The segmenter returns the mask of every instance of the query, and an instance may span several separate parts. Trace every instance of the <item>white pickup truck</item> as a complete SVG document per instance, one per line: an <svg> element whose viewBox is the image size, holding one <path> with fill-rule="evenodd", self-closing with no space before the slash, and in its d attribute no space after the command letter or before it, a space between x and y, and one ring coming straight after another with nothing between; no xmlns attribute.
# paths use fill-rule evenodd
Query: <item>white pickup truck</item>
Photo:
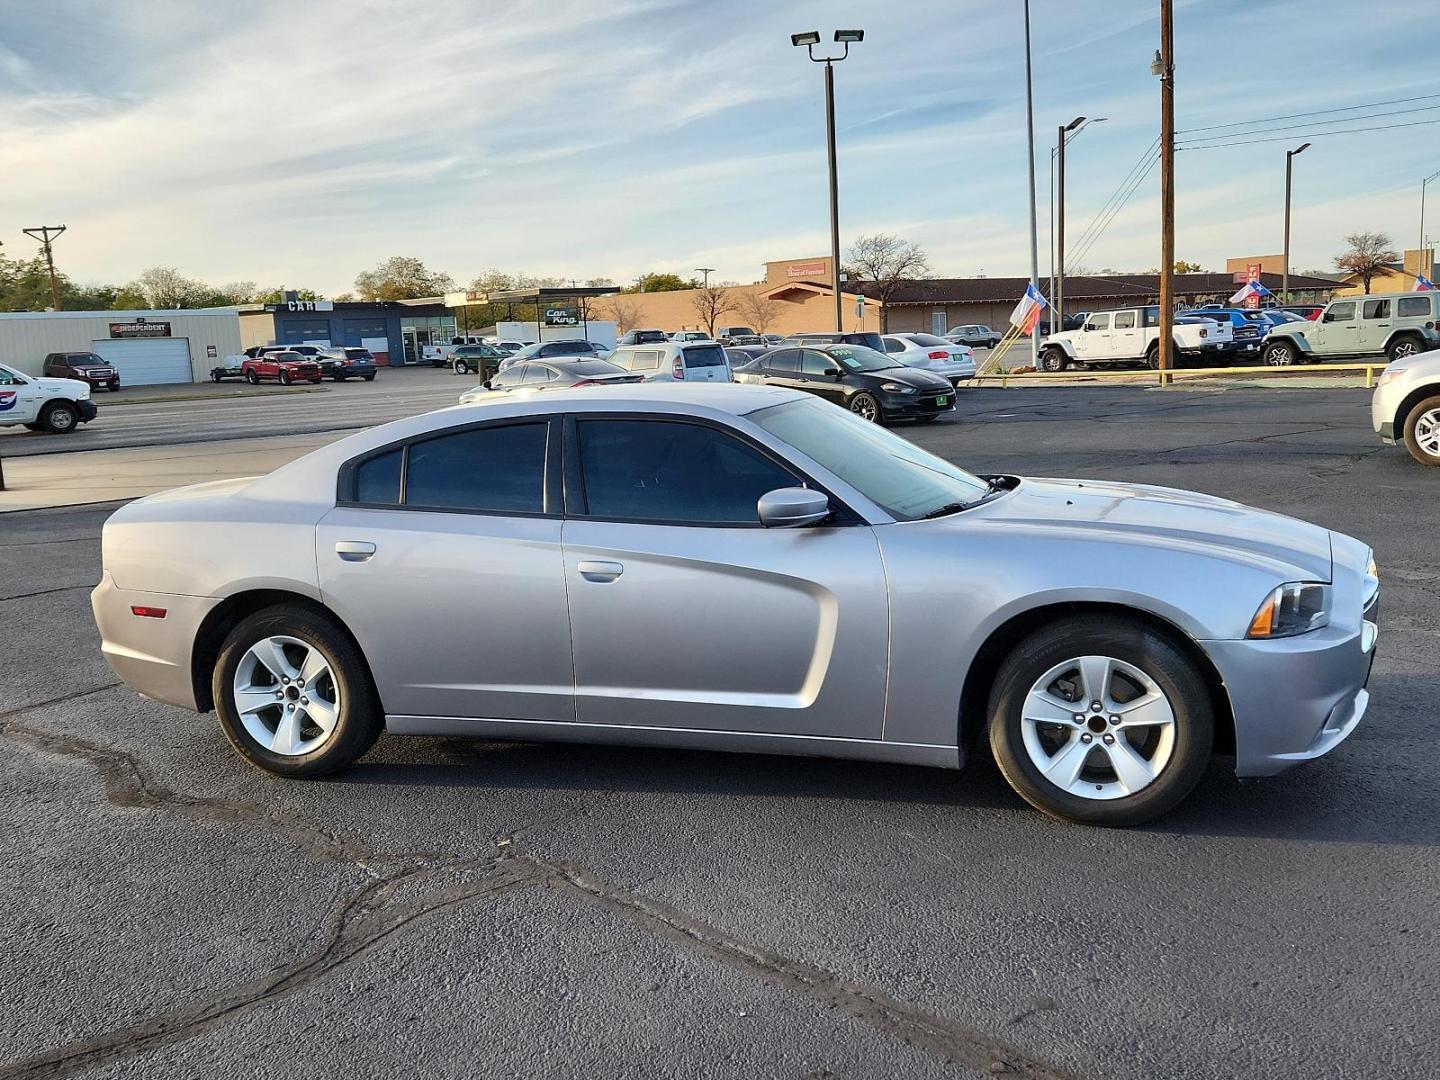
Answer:
<svg viewBox="0 0 1440 1080"><path fill-rule="evenodd" d="M1057 332L1046 338L1040 353L1040 369L1046 371L1062 371L1072 364L1089 367L1143 364L1151 368L1158 368L1159 327L1159 307L1151 305L1110 311L1090 312L1080 329ZM1221 323L1191 314L1174 318L1172 335L1176 366L1200 361L1200 367L1222 364L1234 351L1233 329L1228 321Z"/></svg>
<svg viewBox="0 0 1440 1080"><path fill-rule="evenodd" d="M97 411L88 382L70 379L38 377L24 374L4 364L0 364L0 426L23 425L32 430L63 434L72 432L78 426L95 418Z"/></svg>

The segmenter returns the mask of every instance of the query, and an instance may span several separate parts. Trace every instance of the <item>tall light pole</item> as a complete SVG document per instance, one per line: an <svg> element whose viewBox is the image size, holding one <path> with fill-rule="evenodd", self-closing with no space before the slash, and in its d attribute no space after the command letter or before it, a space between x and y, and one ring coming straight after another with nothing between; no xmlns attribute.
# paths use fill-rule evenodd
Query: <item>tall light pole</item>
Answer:
<svg viewBox="0 0 1440 1080"><path fill-rule="evenodd" d="M715 272L715 268L704 267L700 268L694 268L694 272L698 272L703 274L703 283L702 287L708 289L708 277L711 272Z"/></svg>
<svg viewBox="0 0 1440 1080"><path fill-rule="evenodd" d="M1023 0L1024 22L1028 179L1029 183L1030 239L1030 259L1031 265L1030 284L1038 290L1038 251L1034 140L1033 95L1031 49L1030 10L1029 0ZM1039 366L1038 322L1035 331L1031 333L1032 365L1037 371Z"/></svg>
<svg viewBox="0 0 1440 1080"><path fill-rule="evenodd" d="M1173 367L1174 247L1174 91L1173 14L1172 0L1161 0L1161 45L1151 66L1151 72L1161 79L1161 127L1160 140L1162 240L1159 293L1158 332L1158 366L1161 371Z"/></svg>
<svg viewBox="0 0 1440 1080"><path fill-rule="evenodd" d="M1292 166L1293 158L1312 145L1307 141L1295 149L1286 152L1283 253L1282 293L1282 303L1289 303L1290 244Z"/></svg>
<svg viewBox="0 0 1440 1080"><path fill-rule="evenodd" d="M1423 179L1421 187L1419 246L1417 257L1417 270L1424 272L1424 253L1427 247L1425 229L1425 197L1427 184L1440 176L1440 169ZM1431 271L1432 276L1434 270L1432 262Z"/></svg>
<svg viewBox="0 0 1440 1080"><path fill-rule="evenodd" d="M816 31L791 34L792 46L806 46L810 61L824 64L824 79L826 102L826 124L829 182L831 249L831 272L836 332L843 330L843 317L840 284L840 255L838 213L838 181L836 155L833 65L847 58L850 44L862 42L865 31L857 30L835 30L834 41L845 46L839 56L816 57L813 47L820 43L820 34Z"/></svg>
<svg viewBox="0 0 1440 1080"><path fill-rule="evenodd" d="M1051 326L1064 330L1062 309L1064 277L1064 150L1069 141L1073 141L1089 124L1105 122L1108 117L1088 118L1082 116L1076 118L1069 124L1060 127L1056 146L1051 149L1051 223L1052 235L1050 300L1052 304ZM1058 249L1059 278L1056 273L1056 194L1055 177L1057 156L1060 164Z"/></svg>

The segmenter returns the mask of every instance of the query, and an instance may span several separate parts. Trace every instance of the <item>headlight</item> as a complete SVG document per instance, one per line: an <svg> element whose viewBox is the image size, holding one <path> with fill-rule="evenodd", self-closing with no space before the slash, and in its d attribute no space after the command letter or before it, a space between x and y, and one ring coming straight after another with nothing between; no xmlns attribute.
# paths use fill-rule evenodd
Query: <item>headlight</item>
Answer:
<svg viewBox="0 0 1440 1080"><path fill-rule="evenodd" d="M894 383L886 383L881 386L882 391L891 393L908 394L913 394L916 392L915 388Z"/></svg>
<svg viewBox="0 0 1440 1080"><path fill-rule="evenodd" d="M1377 381L1377 386L1382 386L1391 381L1406 373L1407 369L1403 367L1399 368L1388 368L1381 373Z"/></svg>
<svg viewBox="0 0 1440 1080"><path fill-rule="evenodd" d="M1265 598L1252 620L1247 635L1251 639L1260 639L1296 636L1328 625L1330 586L1317 583L1288 583L1277 588Z"/></svg>

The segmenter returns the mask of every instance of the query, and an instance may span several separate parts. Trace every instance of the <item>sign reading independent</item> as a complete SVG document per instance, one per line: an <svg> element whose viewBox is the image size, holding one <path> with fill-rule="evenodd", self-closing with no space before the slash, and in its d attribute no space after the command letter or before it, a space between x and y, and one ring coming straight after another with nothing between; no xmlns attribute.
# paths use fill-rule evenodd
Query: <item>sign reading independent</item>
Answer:
<svg viewBox="0 0 1440 1080"><path fill-rule="evenodd" d="M109 322L109 336L113 339L150 338L171 337L171 323L167 321L148 321L143 318L127 322Z"/></svg>

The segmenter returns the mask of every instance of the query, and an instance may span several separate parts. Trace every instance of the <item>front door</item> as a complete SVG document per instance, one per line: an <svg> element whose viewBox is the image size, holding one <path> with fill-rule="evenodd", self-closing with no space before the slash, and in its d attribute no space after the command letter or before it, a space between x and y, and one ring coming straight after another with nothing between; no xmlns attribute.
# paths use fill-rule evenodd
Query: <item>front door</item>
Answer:
<svg viewBox="0 0 1440 1080"><path fill-rule="evenodd" d="M845 388L838 375L841 370L839 362L828 355L817 350L806 349L802 351L800 376L798 384L800 388L836 403L843 403L845 399Z"/></svg>
<svg viewBox="0 0 1440 1080"><path fill-rule="evenodd" d="M387 715L573 721L573 682L558 500L547 506L546 454L558 461L560 426L555 425L553 449L548 449L550 424L544 419L481 424L415 442L372 458L346 474L340 504L316 528L316 556L323 598L354 633L370 666Z"/></svg>
<svg viewBox="0 0 1440 1080"><path fill-rule="evenodd" d="M867 524L769 530L758 525L755 503L766 491L801 484L803 477L729 429L701 422L580 416L572 431L574 486L585 493L565 521L563 541L575 662L576 718L585 724L879 739L883 725L887 630L886 584L876 539Z"/></svg>
<svg viewBox="0 0 1440 1080"><path fill-rule="evenodd" d="M33 381L21 375L0 367L0 424L16 424L32 422L35 418L40 396Z"/></svg>
<svg viewBox="0 0 1440 1080"><path fill-rule="evenodd" d="M1080 359L1091 359L1103 361L1113 356L1111 340L1111 315L1108 313L1090 314L1077 340Z"/></svg>
<svg viewBox="0 0 1440 1080"><path fill-rule="evenodd" d="M1312 343L1314 352L1321 354L1349 353L1358 351L1360 334L1358 315L1359 305L1354 301L1333 301L1313 326L1306 330L1306 336Z"/></svg>

